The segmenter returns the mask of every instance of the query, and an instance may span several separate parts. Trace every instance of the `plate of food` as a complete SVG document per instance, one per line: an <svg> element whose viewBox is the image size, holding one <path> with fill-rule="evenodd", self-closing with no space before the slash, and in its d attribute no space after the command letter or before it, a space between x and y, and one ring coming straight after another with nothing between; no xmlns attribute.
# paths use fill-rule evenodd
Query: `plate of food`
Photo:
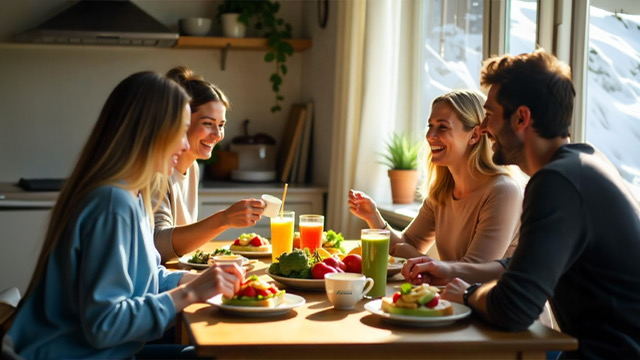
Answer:
<svg viewBox="0 0 640 360"><path fill-rule="evenodd" d="M389 256L389 260L387 270L387 276L390 277L400 273L400 272L407 260L404 258Z"/></svg>
<svg viewBox="0 0 640 360"><path fill-rule="evenodd" d="M272 248L269 240L255 233L243 233L230 245L224 248L229 249L233 253L251 258L254 257L264 257L271 256L272 252Z"/></svg>
<svg viewBox="0 0 640 360"><path fill-rule="evenodd" d="M222 311L236 315L245 316L255 316L257 317L282 315L297 307L303 305L306 301L300 296L286 293L285 290L280 290L275 285L262 280L257 276L253 275L245 280L240 288L233 298L228 298L220 294L206 301L222 310Z"/></svg>
<svg viewBox="0 0 640 360"><path fill-rule="evenodd" d="M292 278L279 275L271 274L268 268L265 273L276 281L284 285L288 286L292 288L306 290L312 290L325 291L325 279L308 279Z"/></svg>
<svg viewBox="0 0 640 360"><path fill-rule="evenodd" d="M223 248L218 248L211 252L204 252L200 249L196 250L193 254L184 255L178 259L179 263L194 268L199 269L203 269L207 268L211 266L209 260L215 256L222 255L234 255L229 249ZM246 265L249 260L243 257L242 265Z"/></svg>
<svg viewBox="0 0 640 360"><path fill-rule="evenodd" d="M397 324L409 326L443 326L452 324L458 320L468 317L471 313L471 309L464 305L440 299L439 290L435 287L424 284L416 286L407 283L402 285L400 291L396 292L392 297L386 297L368 302L364 306L366 310L386 321Z"/></svg>

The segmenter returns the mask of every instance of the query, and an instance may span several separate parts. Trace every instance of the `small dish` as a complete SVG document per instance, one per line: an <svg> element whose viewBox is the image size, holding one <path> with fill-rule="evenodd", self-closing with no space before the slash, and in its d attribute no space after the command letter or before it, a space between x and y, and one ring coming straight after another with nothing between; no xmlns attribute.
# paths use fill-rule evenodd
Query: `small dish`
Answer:
<svg viewBox="0 0 640 360"><path fill-rule="evenodd" d="M178 259L179 263L183 265L189 266L193 268L200 269L205 269L211 266L210 264L206 264L196 263L189 262L191 255L184 255ZM240 265L246 265L249 261L249 259L243 257L242 264Z"/></svg>
<svg viewBox="0 0 640 360"><path fill-rule="evenodd" d="M208 18L196 17L185 18L179 19L180 32L185 35L194 36L203 36L209 33L212 24L212 20Z"/></svg>

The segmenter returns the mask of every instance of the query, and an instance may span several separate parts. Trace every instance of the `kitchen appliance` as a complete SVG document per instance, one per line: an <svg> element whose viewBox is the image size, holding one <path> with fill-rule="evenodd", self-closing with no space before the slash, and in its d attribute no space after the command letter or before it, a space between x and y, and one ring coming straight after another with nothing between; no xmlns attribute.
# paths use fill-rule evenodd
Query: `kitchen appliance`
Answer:
<svg viewBox="0 0 640 360"><path fill-rule="evenodd" d="M230 150L238 154L238 169L232 171L231 176L232 180L252 182L261 182L274 181L277 175L276 170L276 140L267 134L259 133L251 137L248 130L249 120L247 119L243 121L244 136L238 136L233 138L230 146Z"/></svg>
<svg viewBox="0 0 640 360"><path fill-rule="evenodd" d="M180 34L171 30L128 0L81 0L39 25L15 36L14 40L18 42L85 45L118 45L172 47L178 40Z"/></svg>

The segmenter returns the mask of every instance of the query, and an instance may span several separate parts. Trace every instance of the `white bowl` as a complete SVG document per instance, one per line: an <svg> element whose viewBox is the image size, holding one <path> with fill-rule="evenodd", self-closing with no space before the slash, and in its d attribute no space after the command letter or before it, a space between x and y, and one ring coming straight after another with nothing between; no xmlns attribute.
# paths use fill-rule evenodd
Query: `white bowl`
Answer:
<svg viewBox="0 0 640 360"><path fill-rule="evenodd" d="M211 28L212 20L208 18L191 17L189 18L183 18L179 20L180 33L192 36L202 36L208 34Z"/></svg>

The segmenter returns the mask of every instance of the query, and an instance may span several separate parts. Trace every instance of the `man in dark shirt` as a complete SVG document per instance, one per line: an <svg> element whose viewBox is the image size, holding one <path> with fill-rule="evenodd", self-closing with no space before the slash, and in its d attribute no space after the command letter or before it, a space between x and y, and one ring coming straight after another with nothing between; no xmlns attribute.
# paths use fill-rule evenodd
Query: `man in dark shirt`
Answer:
<svg viewBox="0 0 640 360"><path fill-rule="evenodd" d="M493 142L494 161L499 164L515 164L531 177L525 191L519 245L512 258L498 263L475 264L445 263L426 258L409 260L402 273L414 282L440 282L454 278L443 293L443 298L466 303L488 321L506 330L517 331L526 329L538 318L546 301L550 302L561 330L579 340L578 352L562 354L564 358L623 359L640 359L640 207L614 166L599 152L588 144L569 144L569 128L575 93L571 80L570 69L550 54L540 50L516 56L507 55L487 60L483 66L482 85L490 87L485 107L486 115L482 127ZM471 281L489 281L483 284L470 285L458 277Z"/></svg>

